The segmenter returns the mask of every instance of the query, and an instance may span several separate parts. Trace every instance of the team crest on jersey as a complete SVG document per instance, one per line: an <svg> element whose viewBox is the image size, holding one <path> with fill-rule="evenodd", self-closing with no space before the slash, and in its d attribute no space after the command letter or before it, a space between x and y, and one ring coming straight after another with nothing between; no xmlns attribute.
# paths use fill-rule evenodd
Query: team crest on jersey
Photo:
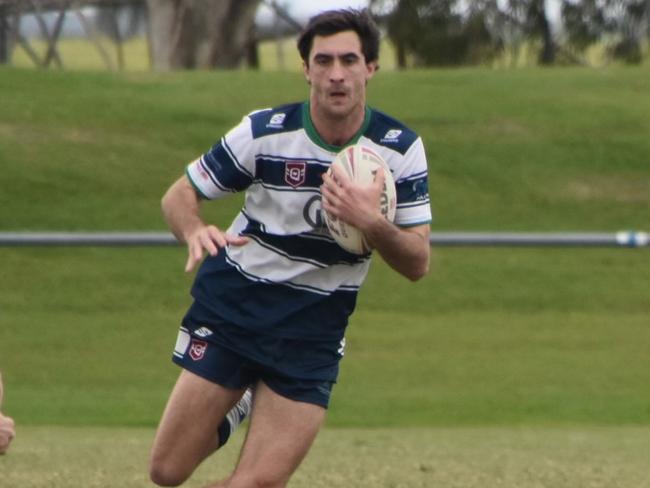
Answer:
<svg viewBox="0 0 650 488"><path fill-rule="evenodd" d="M285 161L285 182L291 186L295 188L305 183L306 177L306 170L307 164L303 161L291 161L293 162Z"/></svg>
<svg viewBox="0 0 650 488"><path fill-rule="evenodd" d="M207 342L198 340L196 339L192 339L191 344L189 350L189 354L191 358L195 361L201 360L204 356L207 349Z"/></svg>

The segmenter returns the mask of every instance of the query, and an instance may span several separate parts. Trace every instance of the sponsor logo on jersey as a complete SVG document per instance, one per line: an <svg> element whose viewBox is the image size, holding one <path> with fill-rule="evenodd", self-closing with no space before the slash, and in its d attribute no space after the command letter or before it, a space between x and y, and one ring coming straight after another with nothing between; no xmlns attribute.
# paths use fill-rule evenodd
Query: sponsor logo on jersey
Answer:
<svg viewBox="0 0 650 488"><path fill-rule="evenodd" d="M382 143L393 143L398 141L399 137L402 133L402 130L396 129L390 129L384 136L381 140Z"/></svg>
<svg viewBox="0 0 650 488"><path fill-rule="evenodd" d="M204 356L207 349L208 343L204 341L201 341L196 339L192 339L190 346L189 353L190 357L195 361L201 360Z"/></svg>
<svg viewBox="0 0 650 488"><path fill-rule="evenodd" d="M306 170L307 164L303 161L285 161L285 179L286 183L295 188L305 183L306 177Z"/></svg>
<svg viewBox="0 0 650 488"><path fill-rule="evenodd" d="M209 328L205 327L201 327L195 331L195 335L196 335L203 338L207 337L213 334L213 333Z"/></svg>
<svg viewBox="0 0 650 488"><path fill-rule="evenodd" d="M321 195L313 195L306 203L303 209L303 217L308 224L317 232L329 235L329 231L322 216L321 201Z"/></svg>
<svg viewBox="0 0 650 488"><path fill-rule="evenodd" d="M283 124L286 117L286 113L275 113L271 118L269 122L266 127L269 128L283 128Z"/></svg>
<svg viewBox="0 0 650 488"><path fill-rule="evenodd" d="M422 200L426 200L429 198L428 189L428 185L426 180L421 179L413 183L413 191L418 201Z"/></svg>

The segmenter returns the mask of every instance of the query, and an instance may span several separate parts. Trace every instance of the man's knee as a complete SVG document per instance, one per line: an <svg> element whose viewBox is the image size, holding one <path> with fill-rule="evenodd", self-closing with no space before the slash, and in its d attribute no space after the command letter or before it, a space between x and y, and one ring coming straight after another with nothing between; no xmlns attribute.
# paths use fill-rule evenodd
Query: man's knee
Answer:
<svg viewBox="0 0 650 488"><path fill-rule="evenodd" d="M152 458L150 462L149 473L151 481L159 486L166 487L174 487L179 486L185 482L189 477L192 471L180 466L176 466L171 462L160 459Z"/></svg>

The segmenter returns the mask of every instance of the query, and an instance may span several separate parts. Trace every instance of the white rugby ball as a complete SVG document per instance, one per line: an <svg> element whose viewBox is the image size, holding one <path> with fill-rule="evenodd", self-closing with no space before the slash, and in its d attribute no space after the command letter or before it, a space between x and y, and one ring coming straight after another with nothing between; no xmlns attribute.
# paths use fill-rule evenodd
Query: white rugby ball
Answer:
<svg viewBox="0 0 650 488"><path fill-rule="evenodd" d="M370 148L359 144L348 146L337 154L330 167L337 166L357 184L369 185L373 182L378 168L383 168L385 179L384 187L380 199L380 211L390 222L394 221L396 209L396 190L393 176L388 165L379 154ZM334 240L347 251L357 254L367 254L371 249L362 232L323 210L323 218Z"/></svg>

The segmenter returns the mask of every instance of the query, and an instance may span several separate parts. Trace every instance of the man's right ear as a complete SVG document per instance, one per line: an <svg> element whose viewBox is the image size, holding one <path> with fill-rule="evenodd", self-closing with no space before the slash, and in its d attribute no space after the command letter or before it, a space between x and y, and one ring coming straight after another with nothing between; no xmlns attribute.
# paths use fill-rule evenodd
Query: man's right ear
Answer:
<svg viewBox="0 0 650 488"><path fill-rule="evenodd" d="M309 66L307 62L303 60L303 72L308 85L311 85L311 81L309 75Z"/></svg>

